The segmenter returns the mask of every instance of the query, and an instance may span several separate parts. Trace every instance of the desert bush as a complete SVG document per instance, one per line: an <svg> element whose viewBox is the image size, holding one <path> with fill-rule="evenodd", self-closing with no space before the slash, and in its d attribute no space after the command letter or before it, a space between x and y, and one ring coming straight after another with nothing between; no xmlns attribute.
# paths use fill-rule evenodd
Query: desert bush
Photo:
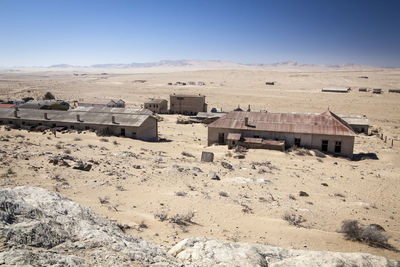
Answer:
<svg viewBox="0 0 400 267"><path fill-rule="evenodd" d="M165 212L161 212L156 214L155 213L154 217L162 222L168 219L168 214Z"/></svg>
<svg viewBox="0 0 400 267"><path fill-rule="evenodd" d="M372 224L365 226L361 224L356 220L346 220L342 222L341 230L338 232L345 234L345 238L349 240L361 242L373 247L377 247L392 250L397 250L393 246L388 243L389 236L383 234L384 230L380 225Z"/></svg>
<svg viewBox="0 0 400 267"><path fill-rule="evenodd" d="M185 196L188 194L186 192L182 191L177 191L179 192L175 192L176 196Z"/></svg>
<svg viewBox="0 0 400 267"><path fill-rule="evenodd" d="M228 197L229 196L228 192L224 191L220 191L219 194L220 196L224 197Z"/></svg>
<svg viewBox="0 0 400 267"><path fill-rule="evenodd" d="M119 145L119 144L115 139L113 142L114 145Z"/></svg>
<svg viewBox="0 0 400 267"><path fill-rule="evenodd" d="M100 203L103 204L108 204L109 202L109 196L108 198L107 196L103 198L101 197L98 198Z"/></svg>
<svg viewBox="0 0 400 267"><path fill-rule="evenodd" d="M74 141L80 141L83 140L79 137L76 137L75 136Z"/></svg>
<svg viewBox="0 0 400 267"><path fill-rule="evenodd" d="M66 154L71 154L71 150L69 149L65 149L64 152Z"/></svg>
<svg viewBox="0 0 400 267"><path fill-rule="evenodd" d="M25 136L21 134L18 134L14 137L19 138L25 138Z"/></svg>
<svg viewBox="0 0 400 267"><path fill-rule="evenodd" d="M297 227L304 227L301 224L304 222L306 222L306 219L301 215L297 215L293 213L285 213L285 216L284 214L283 219L287 221L290 225L293 225Z"/></svg>
<svg viewBox="0 0 400 267"><path fill-rule="evenodd" d="M123 186L119 185L115 187L117 188L116 189L120 191L126 191L126 190Z"/></svg>
<svg viewBox="0 0 400 267"><path fill-rule="evenodd" d="M60 144L56 144L56 148L59 149L63 149L63 146Z"/></svg>
<svg viewBox="0 0 400 267"><path fill-rule="evenodd" d="M128 230L132 228L132 227L126 224L123 224L123 225L119 223L117 225L125 234L127 229Z"/></svg>
<svg viewBox="0 0 400 267"><path fill-rule="evenodd" d="M104 142L108 142L110 141L106 138L100 138L99 141Z"/></svg>
<svg viewBox="0 0 400 267"><path fill-rule="evenodd" d="M182 151L184 152L180 153L184 156L189 157L195 158L195 156L187 152Z"/></svg>
<svg viewBox="0 0 400 267"><path fill-rule="evenodd" d="M186 226L190 224L193 224L192 218L193 218L195 214L193 211L190 211L186 214L177 214L170 218L169 217L169 222L183 226Z"/></svg>

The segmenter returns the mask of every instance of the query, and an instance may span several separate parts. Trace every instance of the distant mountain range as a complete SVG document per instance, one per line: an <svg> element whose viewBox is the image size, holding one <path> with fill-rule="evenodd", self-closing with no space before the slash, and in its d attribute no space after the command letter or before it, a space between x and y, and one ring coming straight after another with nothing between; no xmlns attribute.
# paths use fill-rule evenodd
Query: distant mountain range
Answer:
<svg viewBox="0 0 400 267"><path fill-rule="evenodd" d="M337 69L346 68L375 68L375 67L356 64L351 63L338 65L323 65L303 64L296 62L291 61L274 63L268 64L245 64L226 61L212 60L163 60L158 62L138 63L131 63L127 64L123 63L97 64L92 65L88 66L81 66L65 64L58 64L49 66L46 68L114 68L118 69L137 68L167 67L180 67L203 68L244 68L248 67L271 68L322 68L339 68Z"/></svg>

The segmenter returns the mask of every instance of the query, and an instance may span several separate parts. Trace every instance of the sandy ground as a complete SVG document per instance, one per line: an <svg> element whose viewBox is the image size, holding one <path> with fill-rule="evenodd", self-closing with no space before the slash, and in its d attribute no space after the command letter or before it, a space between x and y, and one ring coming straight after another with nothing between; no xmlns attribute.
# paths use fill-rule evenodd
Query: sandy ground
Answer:
<svg viewBox="0 0 400 267"><path fill-rule="evenodd" d="M209 107L233 108L239 105L246 108L249 103L253 109L266 109L274 111L323 112L329 107L335 113L365 114L369 117L371 125L389 139L387 143L375 136L356 136L355 153L375 153L378 159L351 160L329 156L322 158L311 155L262 150L249 150L243 159L233 158L237 154L223 146L207 147L207 127L201 124L176 125L176 115L163 115L163 121L159 123L159 133L164 142L154 143L115 137L100 138L91 132L57 134L29 132L22 130L7 130L5 126L0 127L0 152L0 187L11 187L22 185L38 186L57 191L115 221L133 227L127 232L168 247L185 237L203 236L303 249L370 253L400 260L400 254L345 240L338 231L343 220L356 219L365 224L377 223L385 228L391 244L400 249L400 185L399 181L400 165L400 95L386 93L379 95L358 92L358 87L390 89L400 87L400 69L353 71L270 71L255 69L138 73L134 71L90 70L73 71L0 71L0 98L4 99L25 96L39 96L50 90L59 98L70 100L93 101L110 98L127 100L128 106L140 106L147 97L167 97L172 92L205 94ZM49 163L51 157L59 154L85 161L94 160L93 168L88 172ZM166 221L161 222L154 215L164 213L169 217L194 211L193 223L183 227ZM347 94L321 93L320 89L325 86L349 86L357 88ZM306 220L301 227L290 226L282 217L287 213L302 215ZM168 86L167 83L178 81L205 81L207 86ZM201 151L215 152L214 163L200 163ZM212 170L222 179L218 181L207 178ZM233 170L225 169L220 162L227 162L233 166ZM266 86L264 81L276 81L276 86ZM308 192L308 197L299 197L299 191ZM182 152L190 153L195 157L183 156ZM182 191L187 194L181 197L175 193ZM99 198L109 200L104 204L100 203ZM140 84L134 80L147 80ZM73 167L75 162L67 160ZM369 76L365 80L359 76Z"/></svg>

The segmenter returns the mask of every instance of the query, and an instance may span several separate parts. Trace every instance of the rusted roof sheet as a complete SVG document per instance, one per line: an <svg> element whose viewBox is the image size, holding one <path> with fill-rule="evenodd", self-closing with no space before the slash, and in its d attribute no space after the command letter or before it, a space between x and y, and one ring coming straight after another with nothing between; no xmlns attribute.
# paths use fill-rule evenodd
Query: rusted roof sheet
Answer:
<svg viewBox="0 0 400 267"><path fill-rule="evenodd" d="M356 134L355 133L348 124L333 113L329 111L319 114L280 113L258 112L242 112L234 111L210 124L208 127L214 128L235 129L257 131L284 132L289 133L302 133L328 135L353 136ZM245 125L245 117L248 117L248 126Z"/></svg>
<svg viewBox="0 0 400 267"><path fill-rule="evenodd" d="M239 133L228 133L227 138L227 140L233 140L237 141L241 139L241 134Z"/></svg>
<svg viewBox="0 0 400 267"><path fill-rule="evenodd" d="M15 106L15 104L0 104L0 108L10 108Z"/></svg>

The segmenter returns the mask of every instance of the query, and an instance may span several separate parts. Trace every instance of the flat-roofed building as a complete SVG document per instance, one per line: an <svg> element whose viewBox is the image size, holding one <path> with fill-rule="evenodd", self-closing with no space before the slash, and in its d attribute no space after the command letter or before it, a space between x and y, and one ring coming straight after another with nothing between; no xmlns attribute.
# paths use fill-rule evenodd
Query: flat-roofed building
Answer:
<svg viewBox="0 0 400 267"><path fill-rule="evenodd" d="M232 141L247 143L250 148L257 148L265 143L265 148L269 145L279 147L282 143L273 143L267 141L277 141L284 142L284 147L290 147L294 145L301 147L311 148L348 157L352 157L353 153L355 133L351 127L346 122L336 115L329 111L319 114L283 113L259 112L252 112L234 111L229 113L225 116L208 125L208 145L217 144L227 144L228 136L232 137ZM240 134L240 140L237 135L232 135L233 133ZM250 143L260 144L254 146Z"/></svg>
<svg viewBox="0 0 400 267"><path fill-rule="evenodd" d="M144 108L150 110L155 113L160 114L164 114L168 113L168 101L164 99L150 99L144 103Z"/></svg>
<svg viewBox="0 0 400 267"><path fill-rule="evenodd" d="M199 112L207 112L207 105L205 101L205 96L203 95L175 94L171 94L173 95L170 95L170 111L171 113L175 113L187 115L195 115Z"/></svg>
<svg viewBox="0 0 400 267"><path fill-rule="evenodd" d="M350 89L349 87L327 87L322 89L322 92L328 92L343 93L347 93L351 90Z"/></svg>

